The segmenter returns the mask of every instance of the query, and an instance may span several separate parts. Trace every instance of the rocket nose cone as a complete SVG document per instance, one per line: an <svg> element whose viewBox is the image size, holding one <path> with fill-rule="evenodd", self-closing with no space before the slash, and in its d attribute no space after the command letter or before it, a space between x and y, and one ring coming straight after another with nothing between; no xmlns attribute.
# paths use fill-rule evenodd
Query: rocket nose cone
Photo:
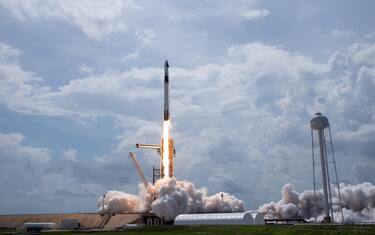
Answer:
<svg viewBox="0 0 375 235"><path fill-rule="evenodd" d="M165 60L164 67L169 67L168 60Z"/></svg>

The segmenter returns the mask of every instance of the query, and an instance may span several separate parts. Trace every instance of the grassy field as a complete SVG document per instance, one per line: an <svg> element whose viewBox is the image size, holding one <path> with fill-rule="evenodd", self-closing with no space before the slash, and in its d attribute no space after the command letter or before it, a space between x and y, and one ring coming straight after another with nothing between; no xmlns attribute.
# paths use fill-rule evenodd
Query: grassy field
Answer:
<svg viewBox="0 0 375 235"><path fill-rule="evenodd" d="M78 232L44 232L43 235L82 235L86 234L105 235L123 235L132 234L136 235L151 234L157 235L160 234L182 235L189 234L196 234L203 235L207 234L230 235L297 235L304 234L309 235L375 235L375 225L298 225L294 226L290 225L249 226L237 226L175 226L153 227L148 227L124 231L109 231L87 232L80 231ZM14 234L14 231L0 231L2 235L9 234L7 235Z"/></svg>

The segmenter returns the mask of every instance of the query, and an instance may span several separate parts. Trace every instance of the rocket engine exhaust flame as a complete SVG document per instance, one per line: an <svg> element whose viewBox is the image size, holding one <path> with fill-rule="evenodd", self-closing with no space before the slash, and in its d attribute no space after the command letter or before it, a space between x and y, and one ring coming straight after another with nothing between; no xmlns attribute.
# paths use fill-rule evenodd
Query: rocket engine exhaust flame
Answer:
<svg viewBox="0 0 375 235"><path fill-rule="evenodd" d="M162 175L165 177L169 177L170 175L170 171L169 167L170 163L170 158L169 160L170 152L169 153L170 147L169 148L170 139L170 121L168 120L163 122L163 138L162 142L161 165Z"/></svg>

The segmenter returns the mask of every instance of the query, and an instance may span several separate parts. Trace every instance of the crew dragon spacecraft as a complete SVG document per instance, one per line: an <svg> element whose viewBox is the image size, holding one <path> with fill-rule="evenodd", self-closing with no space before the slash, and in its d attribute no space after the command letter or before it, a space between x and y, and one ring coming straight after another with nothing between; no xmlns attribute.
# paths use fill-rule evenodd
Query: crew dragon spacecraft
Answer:
<svg viewBox="0 0 375 235"><path fill-rule="evenodd" d="M174 162L175 152L173 139L171 138L170 129L171 125L170 121L169 100L169 64L167 59L164 64L164 109L163 116L164 114L163 131L163 135L160 144L141 144L137 143L136 146L137 148L156 149L160 155L160 178L170 177L174 177Z"/></svg>

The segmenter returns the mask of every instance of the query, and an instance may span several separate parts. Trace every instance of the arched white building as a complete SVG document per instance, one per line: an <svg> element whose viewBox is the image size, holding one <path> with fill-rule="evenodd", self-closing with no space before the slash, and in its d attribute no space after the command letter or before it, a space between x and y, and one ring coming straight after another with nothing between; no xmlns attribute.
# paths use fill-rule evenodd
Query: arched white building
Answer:
<svg viewBox="0 0 375 235"><path fill-rule="evenodd" d="M256 211L250 211L251 215L252 215L253 219L255 225L264 225L265 223L263 214L259 213Z"/></svg>
<svg viewBox="0 0 375 235"><path fill-rule="evenodd" d="M174 221L174 225L223 225L238 224L247 225L260 224L264 224L264 220L262 215L257 213L251 212L244 212L240 213L218 213L196 214L182 214L177 216Z"/></svg>

